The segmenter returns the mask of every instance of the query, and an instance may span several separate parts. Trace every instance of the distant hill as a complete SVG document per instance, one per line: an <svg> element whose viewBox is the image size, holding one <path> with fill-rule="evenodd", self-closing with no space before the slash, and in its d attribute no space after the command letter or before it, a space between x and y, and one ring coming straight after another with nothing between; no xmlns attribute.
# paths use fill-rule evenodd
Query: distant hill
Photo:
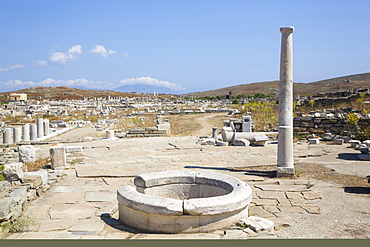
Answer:
<svg viewBox="0 0 370 247"><path fill-rule="evenodd" d="M66 87L62 86L63 87L33 87L25 89L9 92L0 93L0 95L8 95L11 93L26 93L29 99L40 99L38 100L47 99L60 100L69 99L80 100L86 97L104 97L108 96L115 97L137 97L137 95L129 93L117 92L110 90L98 90L82 89Z"/></svg>
<svg viewBox="0 0 370 247"><path fill-rule="evenodd" d="M370 73L365 73L363 74L359 74L346 76L323 80L315 82L307 83L294 83L293 88L295 95L313 95L317 93L321 93L343 91L350 89L359 88L370 88ZM209 96L211 97L228 95L231 90L233 96L240 95L246 95L258 93L273 94L274 92L277 96L279 92L279 81L269 81L267 82L260 82L245 84L238 85L214 90L210 90L202 92L196 92L184 94L182 95L186 96L193 95L196 97L202 97Z"/></svg>
<svg viewBox="0 0 370 247"><path fill-rule="evenodd" d="M134 84L136 85L122 86L113 90L100 90L82 89L66 87L34 87L8 92L0 93L0 95L8 95L11 93L26 93L29 99L52 99L56 100L71 99L82 99L85 97L104 97L108 96L115 97L139 97L144 95L133 93L130 92L141 92L153 94L154 91L160 94L177 94L176 92L171 90L171 89L147 85ZM317 93L324 93L342 91L358 88L370 88L370 73L365 73L363 74L359 74L340 77L308 83L294 83L294 94L305 95L313 95ZM208 96L212 97L219 96L225 96L231 91L233 96L240 95L245 95L258 93L273 94L279 95L279 81L269 81L267 82L259 82L239 85L213 90L183 94L184 96L193 95L196 97L201 97ZM171 97L169 95L164 97Z"/></svg>
<svg viewBox="0 0 370 247"><path fill-rule="evenodd" d="M144 84L135 84L131 85L124 85L114 89L112 90L119 92L129 92L148 93L153 94L155 90L155 92L163 94L178 94L178 92L165 87L161 87Z"/></svg>

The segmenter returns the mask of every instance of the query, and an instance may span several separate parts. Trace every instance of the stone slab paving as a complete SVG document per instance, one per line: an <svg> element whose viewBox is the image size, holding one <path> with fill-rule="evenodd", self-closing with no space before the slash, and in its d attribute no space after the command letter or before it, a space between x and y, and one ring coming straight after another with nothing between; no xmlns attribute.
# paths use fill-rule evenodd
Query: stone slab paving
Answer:
<svg viewBox="0 0 370 247"><path fill-rule="evenodd" d="M323 197L322 190L331 189L333 185L318 181L298 179L270 178L231 169L237 167L276 165L276 144L269 144L264 147L230 147L202 146L196 143L195 137L162 137L160 138L141 138L123 139L112 141L96 141L79 144L84 146L82 161L69 167L64 171L65 177L51 188L45 195L30 203L24 213L39 223L38 227L32 226L28 232L11 234L6 238L13 239L216 239L265 238L289 238L286 232L296 233L292 229L298 228L296 219L309 221L318 217L329 214L331 206L335 200L330 193L325 192ZM246 231L227 229L209 233L187 234L152 234L142 233L124 226L118 219L118 209L116 193L118 188L124 185L132 185L134 176L153 171L178 170L192 170L217 172L234 176L251 185L253 198L249 208L250 215L257 216L274 221L276 233L254 233ZM323 148L312 148L304 144L296 144L297 152L295 156L309 156L304 154L308 150L311 157L330 152ZM364 213L361 221L370 221L369 214ZM362 198L362 202L369 204L368 198ZM313 236L320 237L325 235L316 232ZM304 225L313 231L314 226ZM330 236L329 231L321 231ZM336 216L338 220L344 215ZM39 148L49 148L44 145ZM309 184L316 184L310 188Z"/></svg>

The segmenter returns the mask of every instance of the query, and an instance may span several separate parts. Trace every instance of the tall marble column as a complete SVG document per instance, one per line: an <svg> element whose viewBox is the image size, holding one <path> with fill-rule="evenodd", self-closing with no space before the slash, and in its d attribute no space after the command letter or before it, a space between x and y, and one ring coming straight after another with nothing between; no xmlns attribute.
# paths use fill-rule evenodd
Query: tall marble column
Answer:
<svg viewBox="0 0 370 247"><path fill-rule="evenodd" d="M15 143L19 143L21 141L22 137L22 132L20 127L14 127L13 130L13 142Z"/></svg>
<svg viewBox="0 0 370 247"><path fill-rule="evenodd" d="M22 140L23 142L27 142L30 141L30 124L27 123L23 125L22 128Z"/></svg>
<svg viewBox="0 0 370 247"><path fill-rule="evenodd" d="M37 140L37 124L30 124L30 140L33 141Z"/></svg>
<svg viewBox="0 0 370 247"><path fill-rule="evenodd" d="M3 133L3 143L6 144L11 144L13 143L12 132L13 131L12 128L7 127L7 129L6 127Z"/></svg>
<svg viewBox="0 0 370 247"><path fill-rule="evenodd" d="M293 45L292 34L294 30L294 27L281 27L280 32L282 33L281 46L280 69L279 101L279 117L278 140L277 177L285 177L294 176L293 144Z"/></svg>
<svg viewBox="0 0 370 247"><path fill-rule="evenodd" d="M43 126L44 132L44 136L49 136L50 132L49 134L49 120L48 119L44 119Z"/></svg>
<svg viewBox="0 0 370 247"><path fill-rule="evenodd" d="M42 118L38 118L36 123L37 125L37 138L43 138L44 136L44 122Z"/></svg>

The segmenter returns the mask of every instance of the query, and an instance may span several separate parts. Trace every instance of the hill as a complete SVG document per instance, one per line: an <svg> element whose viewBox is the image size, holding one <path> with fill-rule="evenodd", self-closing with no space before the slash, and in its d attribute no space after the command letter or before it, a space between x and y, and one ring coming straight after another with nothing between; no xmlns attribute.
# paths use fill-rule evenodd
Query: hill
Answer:
<svg viewBox="0 0 370 247"><path fill-rule="evenodd" d="M6 92L0 93L0 95L8 95L11 93L26 93L29 99L51 99L55 100L72 99L80 100L87 97L104 97L108 96L115 97L142 97L146 94L129 93L134 91L135 88L125 88L121 87L114 90L95 90L64 87L33 87L10 92ZM313 95L317 93L322 93L335 92L355 89L356 88L370 88L370 73L362 73L364 74L359 74L340 77L308 83L294 83L294 95ZM196 97L210 96L211 97L228 95L231 90L233 96L240 95L246 95L259 93L270 94L274 94L278 95L279 89L279 81L269 81L267 82L259 82L239 85L213 90L183 94L183 96L193 95ZM141 91L146 91L152 94L155 90L159 93L164 93L157 87L152 87L147 85L141 86ZM169 95L160 95L166 97L172 97ZM175 93L173 92L165 92L168 93ZM121 92L126 90L126 92Z"/></svg>
<svg viewBox="0 0 370 247"><path fill-rule="evenodd" d="M322 93L343 91L356 88L370 88L370 73L364 73L360 74L346 76L323 80L315 82L307 83L294 83L293 88L295 95L313 95L317 93ZM228 95L231 90L233 96L240 95L247 95L259 93L272 94L278 95L279 91L279 81L269 81L267 82L260 82L245 84L238 85L214 90L210 90L202 92L196 92L184 94L184 96L194 95L196 97L202 97L209 96L211 97Z"/></svg>
<svg viewBox="0 0 370 247"><path fill-rule="evenodd" d="M152 94L155 92L163 94L178 94L178 92L174 90L168 89L170 88L156 86L144 84L134 84L132 85L124 85L114 89L112 90L119 92L129 92L148 93Z"/></svg>
<svg viewBox="0 0 370 247"><path fill-rule="evenodd" d="M27 94L28 99L36 99L41 100L46 99L59 100L70 99L77 100L81 100L85 97L104 97L108 96L115 97L136 97L139 95L130 93L117 92L110 90L97 90L83 89L73 88L62 86L64 87L33 87L25 89L9 92L0 93L0 95L8 95L11 93L23 93Z"/></svg>

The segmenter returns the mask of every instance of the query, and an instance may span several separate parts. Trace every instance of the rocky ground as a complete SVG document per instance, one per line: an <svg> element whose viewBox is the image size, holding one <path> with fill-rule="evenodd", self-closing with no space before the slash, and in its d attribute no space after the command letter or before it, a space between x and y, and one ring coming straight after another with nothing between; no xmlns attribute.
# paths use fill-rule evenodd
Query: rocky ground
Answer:
<svg viewBox="0 0 370 247"><path fill-rule="evenodd" d="M286 239L299 238L370 238L370 196L368 178L370 165L369 161L360 161L355 158L359 151L347 147L350 145L342 145L295 143L296 178L275 178L276 142L272 142L263 147L202 146L196 143L198 135L211 135L211 126L203 126L202 133L196 133L192 136L182 137L165 137L106 140L73 143L72 140L82 140L85 136L94 134L95 130L91 127L75 129L53 139L68 145L80 145L84 147L82 155L72 155L67 158L70 163L65 171L64 178L37 200L30 202L24 214L38 223L25 232L9 234L4 238L11 239L170 239L207 239L282 238ZM275 231L263 231L258 233L237 226L209 233L189 234L151 234L139 232L124 226L118 219L116 192L121 185L132 184L133 177L139 174L155 171L174 170L179 169L203 170L222 173L236 177L249 184L253 190L253 199L250 205L250 215L256 216L271 220L275 223ZM39 145L38 153L47 155L50 145ZM203 133L206 129L210 129L207 133Z"/></svg>

